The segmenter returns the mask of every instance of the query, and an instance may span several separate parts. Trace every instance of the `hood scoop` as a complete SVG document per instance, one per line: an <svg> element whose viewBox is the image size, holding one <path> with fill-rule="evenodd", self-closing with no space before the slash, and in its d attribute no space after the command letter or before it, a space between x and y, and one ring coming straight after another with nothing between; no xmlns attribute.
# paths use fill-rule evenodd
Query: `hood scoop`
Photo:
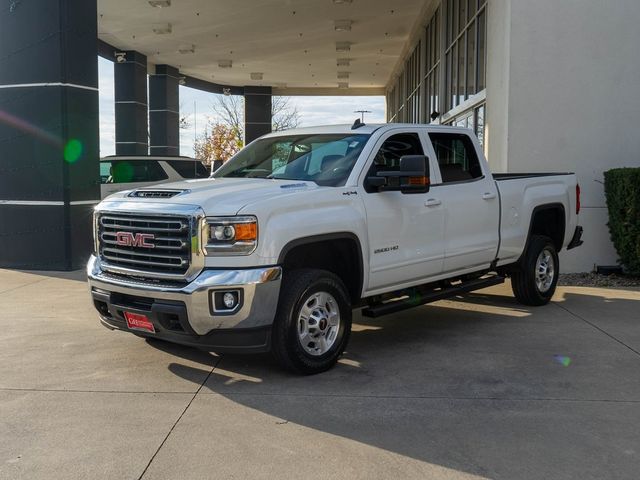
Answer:
<svg viewBox="0 0 640 480"><path fill-rule="evenodd" d="M189 192L189 190L171 189L142 189L136 190L128 194L128 197L147 198L171 198L178 195Z"/></svg>

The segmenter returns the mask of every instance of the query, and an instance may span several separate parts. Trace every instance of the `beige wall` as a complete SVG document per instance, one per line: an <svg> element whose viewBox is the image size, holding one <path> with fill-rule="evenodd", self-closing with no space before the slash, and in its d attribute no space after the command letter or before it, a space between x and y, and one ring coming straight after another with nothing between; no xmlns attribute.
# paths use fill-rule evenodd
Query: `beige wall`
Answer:
<svg viewBox="0 0 640 480"><path fill-rule="evenodd" d="M640 166L640 28L640 0L616 0L612 2L593 0L489 0L488 76L487 99L489 147L488 152L490 163L495 170L524 171L576 171L582 188L582 210L580 222L585 228L585 245L562 256L563 271L588 271L596 264L616 264L616 255L609 240L602 171L619 166Z"/></svg>

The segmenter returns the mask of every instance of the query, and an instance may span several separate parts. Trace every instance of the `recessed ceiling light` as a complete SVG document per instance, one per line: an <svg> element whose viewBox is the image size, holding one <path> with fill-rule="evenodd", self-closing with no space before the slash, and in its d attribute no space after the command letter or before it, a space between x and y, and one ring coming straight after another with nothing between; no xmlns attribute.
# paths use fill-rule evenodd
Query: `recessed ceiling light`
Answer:
<svg viewBox="0 0 640 480"><path fill-rule="evenodd" d="M218 62L218 67L226 69L227 68L232 68L232 60L221 60L219 61Z"/></svg>
<svg viewBox="0 0 640 480"><path fill-rule="evenodd" d="M347 52L351 50L351 43L349 42L336 42L336 51L339 52Z"/></svg>
<svg viewBox="0 0 640 480"><path fill-rule="evenodd" d="M346 67L350 66L351 59L347 58L338 58L337 61L337 66L340 67Z"/></svg>
<svg viewBox="0 0 640 480"><path fill-rule="evenodd" d="M353 0L333 0L333 3L336 4L351 4Z"/></svg>
<svg viewBox="0 0 640 480"><path fill-rule="evenodd" d="M263 73L261 72L253 72L250 74L250 78L253 80L263 80Z"/></svg>
<svg viewBox="0 0 640 480"><path fill-rule="evenodd" d="M337 78L340 79L349 79L350 73L351 72L338 72L337 74Z"/></svg>
<svg viewBox="0 0 640 480"><path fill-rule="evenodd" d="M353 24L352 20L346 19L342 20L335 20L334 23L334 27L335 31L342 32L347 31L351 31L352 25Z"/></svg>
<svg viewBox="0 0 640 480"><path fill-rule="evenodd" d="M349 86L348 82L339 82L338 84L338 88L343 89L347 89Z"/></svg>
<svg viewBox="0 0 640 480"><path fill-rule="evenodd" d="M184 45L186 46L179 47L178 52L181 54L191 54L195 53L195 45Z"/></svg>
<svg viewBox="0 0 640 480"><path fill-rule="evenodd" d="M163 8L170 7L171 5L171 0L149 0L148 2L150 6L157 8Z"/></svg>
<svg viewBox="0 0 640 480"><path fill-rule="evenodd" d="M154 33L159 35L172 33L172 26L169 22L165 24L154 24L153 27L153 31Z"/></svg>

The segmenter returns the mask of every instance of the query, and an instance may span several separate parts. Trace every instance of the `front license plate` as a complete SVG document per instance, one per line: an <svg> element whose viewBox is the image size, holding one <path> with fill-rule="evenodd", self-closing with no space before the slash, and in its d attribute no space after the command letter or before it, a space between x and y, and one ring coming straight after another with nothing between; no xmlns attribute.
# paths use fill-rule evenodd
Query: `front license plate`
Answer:
<svg viewBox="0 0 640 480"><path fill-rule="evenodd" d="M155 333L155 329L153 324L146 315L127 312L125 312L124 315L129 329L136 330L144 331L148 332Z"/></svg>

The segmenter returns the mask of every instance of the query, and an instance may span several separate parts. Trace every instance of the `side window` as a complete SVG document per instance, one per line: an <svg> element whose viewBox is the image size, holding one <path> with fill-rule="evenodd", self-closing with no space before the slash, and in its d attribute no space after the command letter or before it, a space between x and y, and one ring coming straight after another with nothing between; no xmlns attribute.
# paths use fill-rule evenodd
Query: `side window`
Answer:
<svg viewBox="0 0 640 480"><path fill-rule="evenodd" d="M470 138L466 134L450 133L431 133L429 136L432 143L438 161L443 183L453 182L466 181L482 177L483 173L480 164L475 148Z"/></svg>
<svg viewBox="0 0 640 480"><path fill-rule="evenodd" d="M376 154L367 176L375 176L377 172L398 170L400 167L400 160L402 156L409 155L424 155L424 151L419 137L417 133L401 133L389 137L382 145Z"/></svg>
<svg viewBox="0 0 640 480"><path fill-rule="evenodd" d="M164 170L157 161L149 160L138 160L132 161L122 160L112 161L111 175L112 181L108 183L127 183L150 182L159 182L168 178Z"/></svg>
<svg viewBox="0 0 640 480"><path fill-rule="evenodd" d="M209 175L209 173L202 163L198 161L180 160L174 160L172 161L168 161L169 164L178 174L184 178L192 179L195 178L207 178Z"/></svg>

